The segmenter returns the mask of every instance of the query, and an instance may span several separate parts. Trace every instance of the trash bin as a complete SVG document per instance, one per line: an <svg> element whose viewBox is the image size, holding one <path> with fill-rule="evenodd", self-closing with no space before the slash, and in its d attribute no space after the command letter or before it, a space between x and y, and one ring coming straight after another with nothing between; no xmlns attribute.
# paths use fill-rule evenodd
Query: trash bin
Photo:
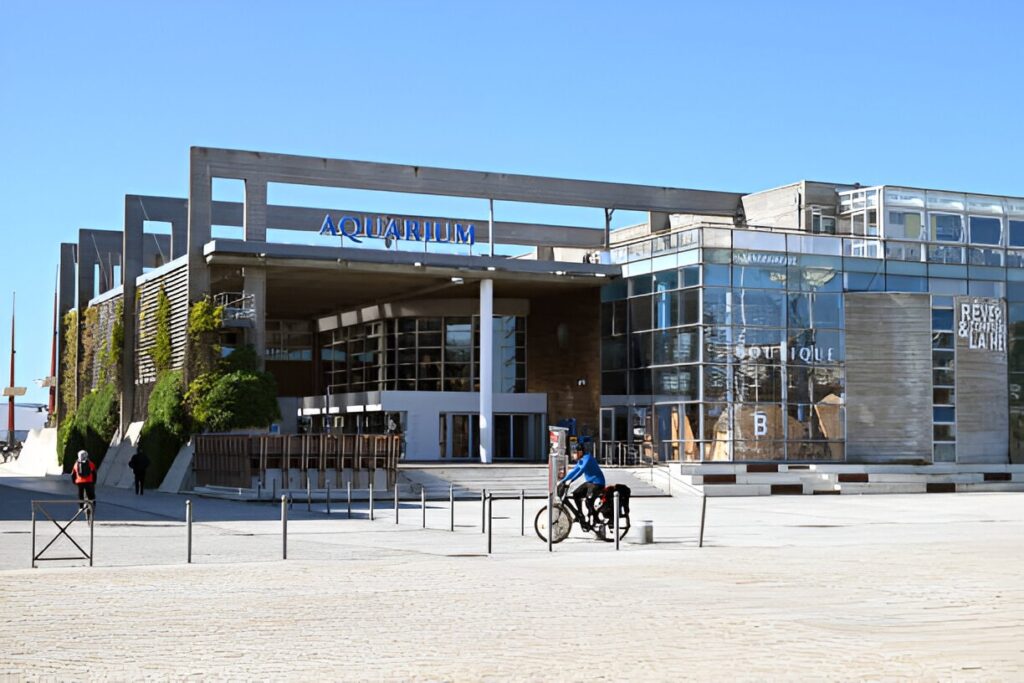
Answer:
<svg viewBox="0 0 1024 683"><path fill-rule="evenodd" d="M653 543L653 520L640 520L634 525L630 531L630 542L636 544L648 544Z"/></svg>

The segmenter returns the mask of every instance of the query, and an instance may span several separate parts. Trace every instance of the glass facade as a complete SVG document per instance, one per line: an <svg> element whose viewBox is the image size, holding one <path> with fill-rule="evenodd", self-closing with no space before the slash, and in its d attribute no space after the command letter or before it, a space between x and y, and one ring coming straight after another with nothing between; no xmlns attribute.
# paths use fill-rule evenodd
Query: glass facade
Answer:
<svg viewBox="0 0 1024 683"><path fill-rule="evenodd" d="M623 280L610 283L602 291L602 406L609 416L602 424L627 423L629 427L601 438L649 443L662 460L705 461L844 461L846 391L844 294L850 292L913 292L930 294L932 310L933 456L935 462L956 462L956 379L954 369L954 296L1006 298L1009 328L1008 353L1011 452L1024 451L1024 252L1013 248L1024 246L1024 205L1007 200L887 188L866 188L840 194L839 236L747 229L707 225L615 247L611 259L623 266Z"/></svg>
<svg viewBox="0 0 1024 683"><path fill-rule="evenodd" d="M410 317L346 326L321 335L321 357L329 394L391 390L408 391L479 391L479 317ZM494 316L493 321L493 365L494 391L500 393L526 393L526 318L514 316Z"/></svg>

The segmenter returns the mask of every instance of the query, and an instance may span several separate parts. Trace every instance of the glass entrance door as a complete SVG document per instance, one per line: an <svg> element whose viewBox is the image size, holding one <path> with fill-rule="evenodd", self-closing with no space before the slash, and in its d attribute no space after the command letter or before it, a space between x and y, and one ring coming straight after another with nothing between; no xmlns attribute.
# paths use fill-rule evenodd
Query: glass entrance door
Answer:
<svg viewBox="0 0 1024 683"><path fill-rule="evenodd" d="M497 459L524 460L530 457L531 432L537 432L536 426L531 431L531 420L537 421L537 416L522 414L494 414L493 446L493 457ZM475 414L441 414L440 419L440 450L442 454L450 452L453 459L472 459L478 457L479 447L479 416ZM450 417L450 431L446 428Z"/></svg>

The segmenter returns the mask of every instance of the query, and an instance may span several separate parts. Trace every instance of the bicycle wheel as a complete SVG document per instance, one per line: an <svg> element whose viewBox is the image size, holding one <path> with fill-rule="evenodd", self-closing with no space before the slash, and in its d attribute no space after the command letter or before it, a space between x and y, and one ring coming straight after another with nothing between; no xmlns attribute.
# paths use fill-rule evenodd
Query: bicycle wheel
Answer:
<svg viewBox="0 0 1024 683"><path fill-rule="evenodd" d="M565 509L562 505L556 503L552 511L552 543L558 543L567 538L571 530L573 521L569 511ZM538 513L535 519L535 530L537 534L543 541L547 541L548 511L548 507L544 505Z"/></svg>
<svg viewBox="0 0 1024 683"><path fill-rule="evenodd" d="M603 520L597 524L594 530L598 538L603 541L610 542L615 541L614 522L607 523ZM621 541L625 537L629 530L630 526L630 521L628 516L619 518L619 539Z"/></svg>

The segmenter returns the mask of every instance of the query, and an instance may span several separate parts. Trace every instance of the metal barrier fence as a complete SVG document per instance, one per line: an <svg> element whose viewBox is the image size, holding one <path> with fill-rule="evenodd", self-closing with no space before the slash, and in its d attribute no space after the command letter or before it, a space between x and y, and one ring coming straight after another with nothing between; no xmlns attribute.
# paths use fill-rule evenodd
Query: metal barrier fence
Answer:
<svg viewBox="0 0 1024 683"><path fill-rule="evenodd" d="M32 500L32 568L40 561L56 560L89 559L89 566L93 565L93 541L94 537L93 504L76 500L54 500L42 501ZM480 531L486 538L486 553L493 553L493 506L495 500L519 500L520 536L526 536L526 500L542 500L548 503L547 510L551 512L553 499L548 495L528 495L526 490L500 492L483 489L480 493L481 516ZM58 528L57 534L40 552L36 554L36 517L38 510ZM280 511L283 560L288 558L288 511L295 502L291 494L280 495ZM88 552L71 537L66 529L84 514L89 522L89 548ZM42 555L63 535L82 553L78 556L46 558ZM186 563L193 563L193 515L192 500L185 500ZM80 507L75 515L63 525L50 515L45 506L50 504L75 505ZM613 529L615 550L620 550L620 499L616 490L613 500ZM427 488L421 487L415 500L420 506L420 528L427 529ZM455 487L451 484L448 488L449 523L448 531L455 532ZM372 521L376 518L373 485L363 490L367 493L365 519ZM399 523L402 497L396 486L393 500L395 525ZM353 519L353 490L350 483L346 488L346 516ZM702 496L700 529L698 546L703 548L706 496ZM551 519L549 514L547 538L548 552L552 551ZM325 501L325 514L331 515L330 488ZM311 491L307 488L307 510L312 511Z"/></svg>
<svg viewBox="0 0 1024 683"><path fill-rule="evenodd" d="M480 497L481 511L480 532L486 535L486 553L493 554L493 504L495 500L518 500L520 504L520 535L525 537L526 523L526 500L531 499L548 501L550 510L551 497L547 495L536 495L528 496L525 489L520 489L517 495L497 495L482 488ZM288 511L294 503L292 496L283 493L280 497L280 512L282 543L282 559L286 561L288 554ZM191 500L186 500L185 516L187 539L186 563L192 563L192 527L193 521ZM614 492L614 548L619 551L620 547L619 493ZM426 488L420 487L419 496L415 500L419 503L420 509L421 529L427 529L427 503ZM448 530L453 532L455 503L454 486L448 488L449 520ZM366 490L368 494L367 502L366 519L373 521L375 508L372 485ZM393 500L394 508L394 524L399 524L402 498L396 486ZM347 489L347 517L352 519L352 490L350 485ZM330 514L330 498L325 501L325 514ZM548 551L552 550L549 532ZM311 505L311 499L307 498L307 506Z"/></svg>
<svg viewBox="0 0 1024 683"><path fill-rule="evenodd" d="M38 562L45 561L88 559L89 566L93 566L93 547L94 535L93 531L94 503L90 501L82 501L75 499L68 500L31 500L31 522L32 568L36 568ZM36 549L36 529L37 511L52 522L58 529L57 534L37 554ZM67 531L71 524L81 517L84 513L89 529L89 551L84 550ZM66 537L80 553L80 555L67 557L43 557L44 553L62 536ZM78 509L74 516L63 525L51 515L47 509L48 505L76 505Z"/></svg>
<svg viewBox="0 0 1024 683"><path fill-rule="evenodd" d="M648 465L658 462L659 458L653 444L649 442L633 443L621 441L599 441L598 446L598 451L597 455L600 465L610 467L634 467L642 465Z"/></svg>

